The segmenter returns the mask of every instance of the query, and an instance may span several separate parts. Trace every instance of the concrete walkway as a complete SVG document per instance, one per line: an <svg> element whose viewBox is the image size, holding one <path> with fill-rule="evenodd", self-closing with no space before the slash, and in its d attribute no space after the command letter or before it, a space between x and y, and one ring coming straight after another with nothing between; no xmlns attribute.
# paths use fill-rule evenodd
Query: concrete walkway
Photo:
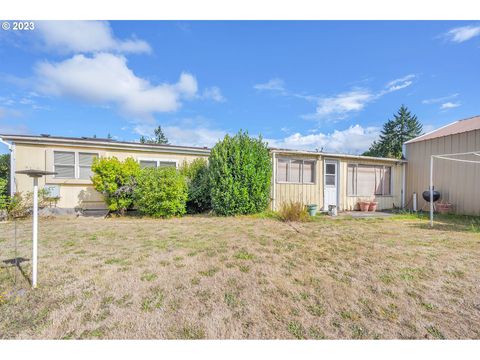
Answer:
<svg viewBox="0 0 480 360"><path fill-rule="evenodd" d="M338 217L343 217L364 218L379 218L390 217L394 215L394 213L388 212L382 212L380 211L376 212L372 212L352 211L347 211L343 212L339 212Z"/></svg>

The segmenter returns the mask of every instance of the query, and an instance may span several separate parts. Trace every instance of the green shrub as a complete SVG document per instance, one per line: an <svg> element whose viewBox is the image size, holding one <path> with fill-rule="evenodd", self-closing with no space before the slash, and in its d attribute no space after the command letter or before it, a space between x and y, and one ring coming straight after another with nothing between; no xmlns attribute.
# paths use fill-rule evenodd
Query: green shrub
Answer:
<svg viewBox="0 0 480 360"><path fill-rule="evenodd" d="M207 160L202 158L198 158L189 163L185 161L180 169L180 173L185 176L188 188L187 211L189 213L199 213L207 211L211 209L210 183L209 181L208 164Z"/></svg>
<svg viewBox="0 0 480 360"><path fill-rule="evenodd" d="M292 221L307 221L309 217L306 208L302 203L298 202L285 202L281 204L280 209L278 213L280 219L285 222Z"/></svg>
<svg viewBox="0 0 480 360"><path fill-rule="evenodd" d="M133 192L136 182L136 178L140 171L140 165L132 158L128 158L121 162L115 157L109 158L95 158L92 167L93 174L92 181L96 190L103 194L109 210L122 214L133 205Z"/></svg>
<svg viewBox="0 0 480 360"><path fill-rule="evenodd" d="M185 178L181 173L174 168L147 168L142 170L137 178L137 185L134 191L135 203L139 211L147 215L155 217L168 217L185 214L186 210L187 192L187 186Z"/></svg>
<svg viewBox="0 0 480 360"><path fill-rule="evenodd" d="M8 181L7 179L0 178L0 210L6 209L9 201L9 196L7 195Z"/></svg>
<svg viewBox="0 0 480 360"><path fill-rule="evenodd" d="M216 214L222 215L251 214L264 211L270 202L270 186L272 171L272 165L267 144L263 142L261 137L257 138L248 137L248 133L240 131L233 137L226 135L224 139L216 144L212 149L209 160L209 173L212 207Z"/></svg>
<svg viewBox="0 0 480 360"><path fill-rule="evenodd" d="M7 213L9 218L22 218L30 215L33 207L33 192L17 192L11 197L6 197L6 207ZM38 194L38 206L40 209L45 207L48 203L48 198L49 192L45 189L39 189Z"/></svg>

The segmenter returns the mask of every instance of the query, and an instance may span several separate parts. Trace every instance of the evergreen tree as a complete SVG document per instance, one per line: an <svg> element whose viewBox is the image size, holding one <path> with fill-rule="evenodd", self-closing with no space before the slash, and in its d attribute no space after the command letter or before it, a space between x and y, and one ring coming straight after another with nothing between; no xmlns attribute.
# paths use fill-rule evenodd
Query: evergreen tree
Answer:
<svg viewBox="0 0 480 360"><path fill-rule="evenodd" d="M154 138L148 138L142 135L139 140L141 144L168 144L169 142L160 125L154 131Z"/></svg>
<svg viewBox="0 0 480 360"><path fill-rule="evenodd" d="M416 115L412 115L406 106L402 105L396 114L393 114L394 118L389 120L384 124L378 141L374 141L368 150L362 155L369 156L383 157L402 158L402 147L403 143L422 134L422 125L418 120Z"/></svg>

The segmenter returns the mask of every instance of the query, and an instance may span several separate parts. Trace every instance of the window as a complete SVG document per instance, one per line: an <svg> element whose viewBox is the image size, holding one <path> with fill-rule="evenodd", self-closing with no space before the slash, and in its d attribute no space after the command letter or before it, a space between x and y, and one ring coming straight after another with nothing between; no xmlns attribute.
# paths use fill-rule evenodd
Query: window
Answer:
<svg viewBox="0 0 480 360"><path fill-rule="evenodd" d="M336 164L326 164L325 167L325 185L329 185L334 186L336 185Z"/></svg>
<svg viewBox="0 0 480 360"><path fill-rule="evenodd" d="M303 182L306 183L314 183L315 181L314 175L315 173L315 161L304 161L303 164Z"/></svg>
<svg viewBox="0 0 480 360"><path fill-rule="evenodd" d="M315 183L315 160L306 160L292 159L278 158L277 163L276 182L300 183L311 184Z"/></svg>
<svg viewBox="0 0 480 360"><path fill-rule="evenodd" d="M138 159L141 168L154 168L161 167L159 168L166 167L171 167L176 168L177 166L177 161L171 160L151 159Z"/></svg>
<svg viewBox="0 0 480 360"><path fill-rule="evenodd" d="M391 195L391 167L387 166L382 166L354 164L349 164L347 170L347 194L350 196L356 196Z"/></svg>
<svg viewBox="0 0 480 360"><path fill-rule="evenodd" d="M54 176L57 178L75 178L75 152L54 151L54 170L57 174Z"/></svg>
<svg viewBox="0 0 480 360"><path fill-rule="evenodd" d="M141 160L139 161L141 169L146 168L152 168L150 167L156 168L157 166L157 162L155 161Z"/></svg>
<svg viewBox="0 0 480 360"><path fill-rule="evenodd" d="M91 166L95 157L98 157L98 154L94 153L59 151L54 151L54 172L56 172L55 178L72 179L83 179L88 180L92 175Z"/></svg>
<svg viewBox="0 0 480 360"><path fill-rule="evenodd" d="M94 159L98 156L97 154L87 153L79 153L79 179L90 179L90 178L93 174L91 167Z"/></svg>

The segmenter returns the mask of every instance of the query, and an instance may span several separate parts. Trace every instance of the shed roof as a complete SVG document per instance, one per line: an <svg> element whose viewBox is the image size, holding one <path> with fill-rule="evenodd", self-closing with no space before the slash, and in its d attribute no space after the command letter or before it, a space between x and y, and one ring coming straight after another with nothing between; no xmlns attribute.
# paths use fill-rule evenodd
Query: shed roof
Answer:
<svg viewBox="0 0 480 360"><path fill-rule="evenodd" d="M472 117L456 121L433 131L420 136L405 142L405 144L433 139L445 136L462 133L474 130L480 130L480 115Z"/></svg>

